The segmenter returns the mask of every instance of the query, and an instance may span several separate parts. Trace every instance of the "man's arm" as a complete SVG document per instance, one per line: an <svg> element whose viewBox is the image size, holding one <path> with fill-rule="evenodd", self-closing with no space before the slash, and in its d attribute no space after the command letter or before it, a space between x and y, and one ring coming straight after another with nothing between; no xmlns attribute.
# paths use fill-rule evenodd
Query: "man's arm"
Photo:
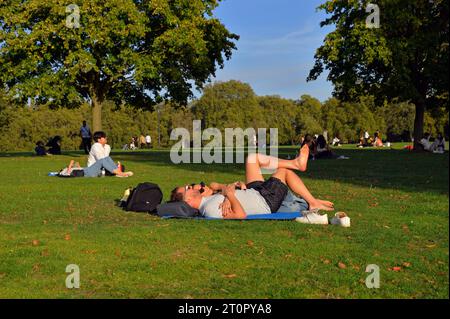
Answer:
<svg viewBox="0 0 450 319"><path fill-rule="evenodd" d="M247 216L241 204L237 198L235 194L235 185L233 184L229 184L231 185L227 185L223 192L225 194L223 194L229 201L231 205L231 212L226 213L228 214L223 214L223 218L228 219L245 219Z"/></svg>
<svg viewBox="0 0 450 319"><path fill-rule="evenodd" d="M226 184L216 183L218 182L212 182L209 186L209 188L216 192L218 191L223 192L224 190L227 186ZM232 183L236 186L235 187L239 188L243 190L247 188L245 183L241 181L239 181Z"/></svg>
<svg viewBox="0 0 450 319"><path fill-rule="evenodd" d="M226 185L224 184L219 183L215 182L212 182L209 186L209 188L215 192L222 191L225 189Z"/></svg>

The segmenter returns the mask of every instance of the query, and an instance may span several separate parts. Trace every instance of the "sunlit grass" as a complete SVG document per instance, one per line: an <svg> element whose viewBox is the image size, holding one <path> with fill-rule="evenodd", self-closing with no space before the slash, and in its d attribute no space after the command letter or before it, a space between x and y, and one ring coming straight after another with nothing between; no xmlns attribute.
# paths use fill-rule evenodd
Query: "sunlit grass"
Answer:
<svg viewBox="0 0 450 319"><path fill-rule="evenodd" d="M304 225L289 221L229 221L163 220L146 214L126 213L115 206L114 199L120 199L125 188L147 180L159 184L167 197L173 186L198 181L232 181L245 178L243 164L204 165L200 164L172 165L167 150L156 150L133 152L116 151L112 156L136 174L131 178L63 179L47 176L48 172L60 169L73 157L85 164L85 155L75 151L63 156L36 158L24 153L0 154L2 173L0 188L0 297L5 298L169 298L448 298L449 207L448 202L448 155L418 154L401 150L402 146L396 144L393 150L357 149L353 146L338 147L337 152L349 156L349 160L316 160L309 163L308 172L299 174L315 196L334 201L338 210L346 212L352 219L352 228L346 229L337 227ZM67 264L78 264L81 271L81 289L68 290L65 286ZM381 268L381 288L372 290L365 287L366 267L375 263ZM284 147L280 149L280 156L295 155L296 149Z"/></svg>

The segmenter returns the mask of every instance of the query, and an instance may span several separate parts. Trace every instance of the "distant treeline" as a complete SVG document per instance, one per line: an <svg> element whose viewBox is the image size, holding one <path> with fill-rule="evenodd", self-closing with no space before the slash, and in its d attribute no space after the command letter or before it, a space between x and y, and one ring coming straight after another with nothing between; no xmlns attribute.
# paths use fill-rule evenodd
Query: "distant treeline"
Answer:
<svg viewBox="0 0 450 319"><path fill-rule="evenodd" d="M344 143L358 142L361 133L367 131L372 134L377 130L381 132L383 140L392 142L401 141L411 141L415 114L413 105L406 103L396 103L376 105L372 97L362 97L356 102L342 102L332 97L323 103L313 97L305 95L298 100L285 99L278 96L257 96L249 85L238 81L217 82L206 87L202 97L194 101L187 107L176 107L168 103L159 105L153 110L144 110L128 105L117 106L111 102L105 102L103 106L103 130L107 132L109 144L114 148L120 148L135 136L151 134L153 146L169 146L176 141L170 141L170 134L173 128L183 127L192 132L192 120L201 120L203 128L214 127L222 131L226 128L278 128L279 144L298 144L302 135L309 134L320 134L326 129L330 139L336 136ZM89 105L85 104L76 109L61 108L55 109L39 106L24 107L12 106L0 99L0 151L29 151L33 149L36 142L40 140L46 143L50 137L57 135L62 136L62 150L75 150L80 148L80 140L79 130L84 119L91 123L91 110ZM448 112L443 109L425 114L425 131L435 136L440 131L448 137Z"/></svg>

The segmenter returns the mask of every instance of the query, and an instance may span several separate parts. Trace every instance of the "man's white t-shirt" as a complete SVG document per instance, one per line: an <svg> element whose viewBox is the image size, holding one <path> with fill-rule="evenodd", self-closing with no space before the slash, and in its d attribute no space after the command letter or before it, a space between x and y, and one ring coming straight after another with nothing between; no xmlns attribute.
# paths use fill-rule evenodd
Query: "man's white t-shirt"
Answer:
<svg viewBox="0 0 450 319"><path fill-rule="evenodd" d="M111 149L109 145L107 144L103 146L102 144L98 143L94 143L91 148L89 153L87 166L89 167L91 166L97 161L104 158L108 157L110 154Z"/></svg>
<svg viewBox="0 0 450 319"><path fill-rule="evenodd" d="M151 139L150 135L147 135L145 138L147 144L150 144L151 143Z"/></svg>
<svg viewBox="0 0 450 319"><path fill-rule="evenodd" d="M271 210L266 201L260 194L259 192L253 189L249 189L245 190L235 190L236 197L239 201L247 215L266 214L270 214ZM219 194L214 195L202 198L199 210L202 215L206 217L219 218L223 218L221 209L218 205L222 204L225 198L222 194Z"/></svg>

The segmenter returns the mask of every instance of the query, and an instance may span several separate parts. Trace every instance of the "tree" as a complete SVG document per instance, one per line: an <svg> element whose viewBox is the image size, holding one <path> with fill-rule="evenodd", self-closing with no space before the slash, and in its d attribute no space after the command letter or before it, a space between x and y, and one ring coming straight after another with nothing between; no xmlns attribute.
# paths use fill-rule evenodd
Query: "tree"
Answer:
<svg viewBox="0 0 450 319"><path fill-rule="evenodd" d="M323 126L328 130L330 138L336 136L345 142L354 142L359 140L359 134L366 131L371 132L379 131L384 132L384 121L376 116L370 109L370 103L366 103L371 100L362 96L358 102L342 102L334 98L332 98L325 102L322 108L322 116Z"/></svg>
<svg viewBox="0 0 450 319"><path fill-rule="evenodd" d="M30 97L37 104L64 106L77 106L84 100L91 102L93 117L93 130L101 129L102 102L109 99L119 104L125 102L142 107L150 107L163 99L170 99L184 105L192 94L193 83L198 89L214 74L218 66L223 68L224 58L229 59L235 46L233 40L238 40L238 36L229 32L212 14L221 0L75 0L56 0L44 2L40 0L5 0L0 3L0 88L6 88L10 97L26 104Z"/></svg>
<svg viewBox="0 0 450 319"><path fill-rule="evenodd" d="M4 109L5 109L7 105L7 101L5 96L2 90L0 90L0 112Z"/></svg>
<svg viewBox="0 0 450 319"><path fill-rule="evenodd" d="M386 131L387 137L389 141L394 142L399 140L406 141L411 141L411 139L414 127L414 112L415 106L409 103L404 102L398 103L392 102L396 104L387 104L378 110L383 117L386 124Z"/></svg>
<svg viewBox="0 0 450 319"><path fill-rule="evenodd" d="M426 107L445 106L448 111L449 59L448 43L449 29L449 2L445 0L426 1L422 0L369 0L335 0L326 2L318 8L331 15L321 23L321 26L335 25L337 29L327 35L323 44L315 54L316 62L307 80L315 80L327 68L330 72L328 77L335 85L334 94L342 100L352 100L361 95L373 95L382 102L396 98L400 101L411 101L415 106L414 138L416 147L423 134L424 115ZM381 15L379 27L371 27L370 14L365 12L369 2L377 4Z"/></svg>
<svg viewBox="0 0 450 319"><path fill-rule="evenodd" d="M309 95L302 95L300 99L297 103L301 108L304 111L311 116L317 121L320 121L321 115L322 104L319 100Z"/></svg>
<svg viewBox="0 0 450 319"><path fill-rule="evenodd" d="M276 96L264 96L258 98L259 104L261 106L267 129L274 128L278 128L278 142L281 144L295 144L297 136L296 131L297 124L296 117L298 109L293 101Z"/></svg>
<svg viewBox="0 0 450 319"><path fill-rule="evenodd" d="M202 96L199 100L194 103L192 110L195 119L201 119L205 128L212 127L222 130L226 128L243 128L241 129L264 127L263 116L263 111L259 106L257 97L250 85L239 81L232 80L225 82L217 82L206 87Z"/></svg>

